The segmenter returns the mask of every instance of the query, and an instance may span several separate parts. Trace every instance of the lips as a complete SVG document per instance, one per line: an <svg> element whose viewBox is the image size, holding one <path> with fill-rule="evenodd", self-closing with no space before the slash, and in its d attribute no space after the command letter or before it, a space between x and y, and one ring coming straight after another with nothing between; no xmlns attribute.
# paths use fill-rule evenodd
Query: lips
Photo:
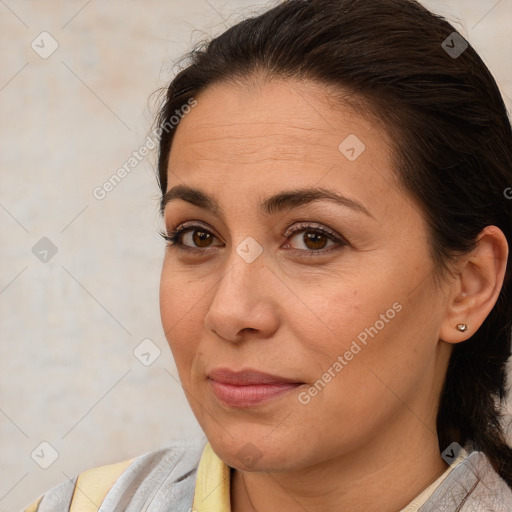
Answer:
<svg viewBox="0 0 512 512"><path fill-rule="evenodd" d="M220 368L212 371L208 374L209 383L212 390L219 401L224 405L237 408L250 407L276 398L296 388L304 383L292 379L250 369L236 372L226 368Z"/></svg>
<svg viewBox="0 0 512 512"><path fill-rule="evenodd" d="M250 369L237 372L224 368L220 368L212 371L208 374L208 377L213 380L227 384L242 386L245 385L267 384L284 383L300 383L296 380L278 376Z"/></svg>

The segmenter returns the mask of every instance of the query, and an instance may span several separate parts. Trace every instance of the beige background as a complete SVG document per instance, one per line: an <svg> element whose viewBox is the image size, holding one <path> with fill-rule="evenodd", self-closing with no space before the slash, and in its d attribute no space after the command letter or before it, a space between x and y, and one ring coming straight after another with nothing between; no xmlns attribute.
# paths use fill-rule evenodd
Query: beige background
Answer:
<svg viewBox="0 0 512 512"><path fill-rule="evenodd" d="M152 118L150 94L172 77L172 64L203 34L214 34L236 21L244 13L262 7L249 0L85 1L44 1L0 0L1 41L0 104L2 135L0 139L0 225L2 258L0 268L0 512L18 510L47 489L87 468L131 457L167 444L171 439L200 432L178 383L175 368L161 329L158 307L158 286L163 244L156 232L160 226L157 210L158 192L153 174L155 155L146 158L101 201L92 197L93 188L100 186L144 143ZM475 46L494 73L510 108L512 104L511 34L512 0L433 1L423 2L440 13L461 18L461 32ZM31 251L42 237L48 237L59 251L44 264ZM52 42L42 32L46 31L58 42L58 49L45 60L31 48L32 41L48 50ZM145 367L132 352L145 339L151 339L139 351L162 355ZM48 442L59 456L47 470L37 465L51 462L52 449L40 442Z"/></svg>

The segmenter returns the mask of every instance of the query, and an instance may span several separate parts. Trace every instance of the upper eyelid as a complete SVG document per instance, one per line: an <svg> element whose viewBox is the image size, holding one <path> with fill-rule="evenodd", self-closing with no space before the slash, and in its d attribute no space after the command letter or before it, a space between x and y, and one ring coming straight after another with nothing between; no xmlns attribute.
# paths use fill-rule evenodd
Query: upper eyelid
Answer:
<svg viewBox="0 0 512 512"><path fill-rule="evenodd" d="M317 230L322 232L326 234L330 234L337 239L341 238L341 239L345 238L338 234L333 230L322 224L314 222L298 221L290 225L286 230L284 236L290 236L297 233L297 232L304 231L308 229L312 231ZM286 234L291 230L290 234L286 235ZM290 229L295 226L293 230Z"/></svg>
<svg viewBox="0 0 512 512"><path fill-rule="evenodd" d="M330 228L320 223L311 221L295 221L285 228L285 234L291 230L291 235L297 231L310 228L312 230L317 229L325 231L331 233L333 236L343 238L343 237ZM215 231L199 221L187 221L179 224L174 228L172 228L172 231L181 231L187 229L192 229L198 227L200 227L210 232ZM292 230L290 229L295 226L295 229Z"/></svg>
<svg viewBox="0 0 512 512"><path fill-rule="evenodd" d="M286 228L283 237L287 238L296 235L301 232L309 230L312 231L318 231L322 233L333 241L339 243L343 242L348 243L345 237L339 234L335 231L320 223L311 221L295 221ZM193 231L197 228L201 228L214 236L215 238L220 239L213 231L211 228L205 226L199 221L187 221L179 224L171 231L182 236L184 232Z"/></svg>

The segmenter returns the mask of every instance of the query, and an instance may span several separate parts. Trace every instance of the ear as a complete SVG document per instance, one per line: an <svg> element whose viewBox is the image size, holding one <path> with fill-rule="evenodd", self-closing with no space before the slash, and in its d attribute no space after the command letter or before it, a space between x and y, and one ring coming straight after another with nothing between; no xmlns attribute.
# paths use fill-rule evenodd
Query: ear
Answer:
<svg viewBox="0 0 512 512"><path fill-rule="evenodd" d="M451 288L446 308L446 314L440 329L439 339L449 343L459 343L471 337L480 327L495 305L502 287L506 269L508 254L508 246L506 238L502 231L495 226L486 226L479 235L476 247L457 262L458 276L451 284ZM462 332L456 327L460 324L466 324L468 329Z"/></svg>

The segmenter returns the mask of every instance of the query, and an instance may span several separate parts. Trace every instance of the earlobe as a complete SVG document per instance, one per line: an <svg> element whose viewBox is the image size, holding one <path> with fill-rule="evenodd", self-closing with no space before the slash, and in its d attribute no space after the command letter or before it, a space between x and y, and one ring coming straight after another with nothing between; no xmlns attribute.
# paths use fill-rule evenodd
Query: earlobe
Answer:
<svg viewBox="0 0 512 512"><path fill-rule="evenodd" d="M446 314L440 330L440 339L448 343L458 343L464 341L473 335L480 327L495 305L502 287L505 274L508 255L508 246L506 238L502 231L495 226L487 226L479 235L475 248L461 259L458 265L459 274L452 284L450 297L446 306Z"/></svg>

